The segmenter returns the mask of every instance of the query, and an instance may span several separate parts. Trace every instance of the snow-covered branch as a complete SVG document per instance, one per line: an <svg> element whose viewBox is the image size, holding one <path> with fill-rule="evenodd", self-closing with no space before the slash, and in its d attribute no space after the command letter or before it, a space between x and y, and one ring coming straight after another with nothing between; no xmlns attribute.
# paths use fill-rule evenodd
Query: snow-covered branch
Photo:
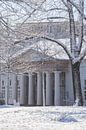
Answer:
<svg viewBox="0 0 86 130"><path fill-rule="evenodd" d="M56 19L63 19L68 20L68 18L64 17L60 17L62 16L58 17L57 16L55 17L47 17L48 20L51 19L49 20L53 19L51 20Z"/></svg>
<svg viewBox="0 0 86 130"><path fill-rule="evenodd" d="M68 6L66 2L64 1L66 0L61 0L66 7L68 8Z"/></svg>
<svg viewBox="0 0 86 130"><path fill-rule="evenodd" d="M77 4L75 3L71 0L70 1L71 3L77 10L83 17L86 21L86 15L84 14L83 13Z"/></svg>
<svg viewBox="0 0 86 130"><path fill-rule="evenodd" d="M72 59L72 58L71 54L68 50L66 46L61 42L58 40L54 39L50 37L45 36L41 36L42 39L45 39L53 42L57 44L62 47L68 56L71 61Z"/></svg>
<svg viewBox="0 0 86 130"><path fill-rule="evenodd" d="M81 62L84 58L86 55L86 47L83 51L78 57L73 59L72 62L74 64L78 62Z"/></svg>
<svg viewBox="0 0 86 130"><path fill-rule="evenodd" d="M67 9L57 7L57 8L45 9L43 11L47 12L55 10L66 11L67 13Z"/></svg>
<svg viewBox="0 0 86 130"><path fill-rule="evenodd" d="M80 11L81 9L82 14L79 14L79 25L80 23L79 28L79 46L78 44L79 48L79 55L80 53L82 48L83 38L83 25L84 27L83 20L84 8L84 1L82 0L80 0L79 5Z"/></svg>
<svg viewBox="0 0 86 130"><path fill-rule="evenodd" d="M76 37L75 33L76 35L75 30L75 26L74 15L72 5L70 2L70 0L67 0L68 10L69 15L69 19L70 31L70 39L71 47L71 51L74 57L75 53L74 48L75 45L76 47Z"/></svg>

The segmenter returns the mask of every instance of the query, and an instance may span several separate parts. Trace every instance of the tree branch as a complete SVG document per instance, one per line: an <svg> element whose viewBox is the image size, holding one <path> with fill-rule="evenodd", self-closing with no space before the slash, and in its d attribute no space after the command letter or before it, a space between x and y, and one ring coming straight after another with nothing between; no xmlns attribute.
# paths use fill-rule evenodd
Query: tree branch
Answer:
<svg viewBox="0 0 86 130"><path fill-rule="evenodd" d="M79 17L79 25L80 23L79 32L79 54L80 54L82 46L83 40L83 25L84 27L83 20L84 8L84 1L82 0L80 0L80 4L79 2L80 9L82 13L82 14L83 15L79 14L80 19Z"/></svg>
<svg viewBox="0 0 86 130"><path fill-rule="evenodd" d="M71 47L71 51L73 54L74 55L75 55L74 46L76 46L76 39L75 26L74 18L72 4L71 5L70 0L67 0L68 8L69 18L70 32L70 39Z"/></svg>
<svg viewBox="0 0 86 130"><path fill-rule="evenodd" d="M44 9L45 12L56 10L65 11L67 12L69 10L61 8L60 8L56 7L58 8L54 8L48 9L49 10Z"/></svg>
<svg viewBox="0 0 86 130"><path fill-rule="evenodd" d="M64 50L68 56L71 61L72 59L72 57L68 50L66 46L62 43L61 42L49 37L43 36L40 37L43 39L47 39L45 40L51 41L57 44L64 49Z"/></svg>
<svg viewBox="0 0 86 130"><path fill-rule="evenodd" d="M47 17L48 21L50 19L63 19L68 20L68 18L64 17Z"/></svg>
<svg viewBox="0 0 86 130"><path fill-rule="evenodd" d="M82 12L78 6L71 0L70 1L70 2L77 10L83 17L86 21L86 15L82 13Z"/></svg>

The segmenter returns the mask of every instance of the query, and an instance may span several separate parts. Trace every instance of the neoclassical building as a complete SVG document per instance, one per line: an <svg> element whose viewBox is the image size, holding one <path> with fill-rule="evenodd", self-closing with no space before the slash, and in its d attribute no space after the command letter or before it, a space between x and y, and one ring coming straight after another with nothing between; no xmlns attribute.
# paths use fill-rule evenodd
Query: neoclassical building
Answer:
<svg viewBox="0 0 86 130"><path fill-rule="evenodd" d="M47 60L41 61L42 60L37 61L33 60L35 56L37 56L37 52L36 52L33 50L28 50L28 51L18 56L17 56L16 60L13 65L14 69L13 72L6 73L2 73L0 78L1 80L0 93L1 91L1 98L4 99L6 104L13 104L18 103L21 105L34 106L39 105L37 106L45 105L49 106L67 105L71 105L74 103L73 94L72 80L70 64L69 60L67 60L63 59L63 60L51 58ZM81 65L81 78L82 90L83 94L84 104L86 104L86 62L85 59ZM19 62L24 60L28 61L27 62L21 64L21 62ZM19 59L17 63L17 58ZM32 59L28 59L31 57ZM32 60L33 61L30 61L28 60Z"/></svg>
<svg viewBox="0 0 86 130"><path fill-rule="evenodd" d="M72 80L72 75L71 70L70 63L68 58L61 49L57 46L52 46L53 44L49 44L49 42L48 41L44 41L39 43L36 41L37 42L37 46L33 47L34 46L28 47L26 44L28 41L25 44L24 49L20 49L14 53L14 54L10 61L10 67L8 71L1 71L0 78L0 99L4 99L6 104L15 104L17 103L21 105L28 106L39 106L46 105L46 106L71 105L74 103L73 89ZM81 83L84 105L86 105L86 61L85 58L81 65ZM64 34L64 37L68 36ZM35 42L34 38L32 42ZM3 68L4 67L3 62L2 67ZM39 45L41 45L41 50ZM58 25L55 22L56 26ZM42 24L45 25L47 24Z"/></svg>

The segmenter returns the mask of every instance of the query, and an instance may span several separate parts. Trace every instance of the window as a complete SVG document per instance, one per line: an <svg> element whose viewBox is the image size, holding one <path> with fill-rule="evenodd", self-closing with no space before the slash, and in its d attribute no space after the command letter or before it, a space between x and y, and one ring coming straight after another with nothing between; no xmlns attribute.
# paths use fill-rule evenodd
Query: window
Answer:
<svg viewBox="0 0 86 130"><path fill-rule="evenodd" d="M17 85L19 85L19 80L17 78Z"/></svg>
<svg viewBox="0 0 86 130"><path fill-rule="evenodd" d="M86 80L84 80L85 88L86 86Z"/></svg>
<svg viewBox="0 0 86 130"><path fill-rule="evenodd" d="M86 80L84 80L84 98L86 101Z"/></svg>
<svg viewBox="0 0 86 130"><path fill-rule="evenodd" d="M52 26L49 27L49 32L52 33Z"/></svg>
<svg viewBox="0 0 86 130"><path fill-rule="evenodd" d="M4 81L2 81L2 98L5 98L5 90Z"/></svg>
<svg viewBox="0 0 86 130"><path fill-rule="evenodd" d="M11 79L10 81L10 87L11 85Z"/></svg>
<svg viewBox="0 0 86 130"><path fill-rule="evenodd" d="M2 80L2 85L4 85L4 80Z"/></svg>

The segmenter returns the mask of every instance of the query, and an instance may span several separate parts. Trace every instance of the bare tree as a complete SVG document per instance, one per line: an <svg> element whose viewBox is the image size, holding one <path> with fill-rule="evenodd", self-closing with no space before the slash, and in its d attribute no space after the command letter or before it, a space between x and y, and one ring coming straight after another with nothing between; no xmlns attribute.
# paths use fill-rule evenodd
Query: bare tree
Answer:
<svg viewBox="0 0 86 130"><path fill-rule="evenodd" d="M73 81L74 96L74 100L78 100L78 105L83 105L83 101L81 88L80 75L80 66L81 62L84 58L86 54L86 45L84 50L83 47L85 42L84 37L84 19L86 19L84 12L85 7L84 6L84 0L70 1L72 0L61 0L60 3L60 4L57 4L60 2L56 1L53 1L47 8L47 0L42 3L42 9L35 3L32 0L31 3L34 8L37 7L38 7L35 14L32 15L35 16L40 16L36 13L42 12L43 13L47 13L47 17L46 16L40 17L40 21L47 18L47 20L51 19L54 20L61 21L62 19L63 23L64 23L66 20L69 26L69 32L70 46L70 50L68 50L67 43L65 46L64 42L53 37L48 36L45 34L44 36L42 32L40 36L43 40L44 39L49 40L55 43L60 46L61 46L68 56L71 64L72 73ZM54 10L54 15L50 12L53 12ZM37 37L39 37L39 35L36 34ZM59 6L61 4L60 8ZM77 20L76 18L77 16ZM36 20L38 20L37 18Z"/></svg>
<svg viewBox="0 0 86 130"><path fill-rule="evenodd" d="M71 63L72 72L73 78L73 82L74 94L74 98L75 100L78 99L78 105L83 105L82 90L81 90L80 73L80 66L81 62L85 56L86 54L86 45L84 50L83 48L84 42L84 40L83 42L84 36L84 21L85 17L84 10L85 6L84 8L84 0L80 0L78 1L79 3L77 8L77 0L76 3L72 3L72 1L70 0L65 0L67 1L62 0L62 2L66 8L68 15L69 21L68 21L70 29L69 33L70 45L70 50L71 50L70 52L67 48L67 45L63 45L65 44L61 42L60 41L50 37L45 36L41 36L41 38L49 40L56 43L62 47L68 56ZM77 10L76 16L78 12L79 19L75 20L74 7L76 7L78 11ZM59 17L51 17L53 18L51 19L55 19L58 18L59 20ZM76 24L78 24L78 32L76 32L77 28ZM49 10L55 10L55 8L51 9ZM63 10L64 12L63 8L61 9L60 7L60 10ZM58 11L59 8L57 8Z"/></svg>
<svg viewBox="0 0 86 130"><path fill-rule="evenodd" d="M84 6L84 0L73 1L69 0L61 0L61 6L59 9L59 5L57 1L53 1L53 4L50 3L51 6L48 7L51 7L47 9L47 6L45 6L47 3L44 5L41 11L44 12L45 12L49 15L47 15L47 19L58 20L58 21L62 19L64 21L66 20L68 23L69 27L69 31L70 47L70 52L68 49L67 44L65 45L62 41L51 37L46 35L46 33L44 36L42 32L40 37L43 39L49 40L61 46L68 56L71 64L72 73L73 81L74 96L74 100L78 100L78 105L83 105L82 91L81 89L80 72L80 65L86 54L86 47L85 45L85 50L83 47L85 42L84 37L85 34L84 29L85 25L84 23L84 19L86 19L84 12L85 7ZM54 14L50 12L55 11L55 15L53 17L52 14ZM60 10L61 14L58 15L58 14ZM76 18L77 16L77 20ZM45 17L44 18L45 20Z"/></svg>
<svg viewBox="0 0 86 130"><path fill-rule="evenodd" d="M46 35L41 35L44 33L41 33L40 37L43 39L49 40L60 46L61 46L68 56L71 64L73 80L74 96L75 101L77 99L79 100L78 105L83 105L83 101L81 88L80 75L80 66L81 62L84 58L86 54L86 45L84 50L83 47L85 42L84 37L84 21L86 18L84 11L85 7L84 6L84 1L86 0L73 0L75 1L67 0L61 0L60 3L60 5L58 1L54 1L51 3L50 3L46 0L40 1L42 2L37 3L37 1L33 0L32 0L28 2L28 0L23 0L19 1L15 1L19 4L20 7L24 7L23 8L26 12L22 15L18 15L18 13L16 13L16 11L18 11L20 9L16 10L14 9L12 3L11 6L11 11L15 12L16 18L17 16L17 20L21 21L20 27L21 26L26 22L28 22L28 20L33 14L33 17L36 16L36 20L39 20L40 18L40 21L45 19L49 20L50 19L60 21L62 20L63 22L67 21L70 29L69 30L70 48L70 52L68 49L67 45L66 45L60 40L54 38ZM8 9L10 9L9 4L8 5L6 1L4 3ZM1 21L6 25L6 21L4 21L3 17L1 17ZM44 14L48 14L46 15L41 16L41 11ZM36 34L37 38L38 37L40 36ZM25 13L26 13L26 16L28 17L25 17ZM50 4L48 7L47 4ZM54 16L53 13L50 12L54 12ZM22 21L20 20L22 17ZM28 9L29 6L29 11ZM77 20L76 18L77 16ZM77 30L78 28L78 32ZM42 17L39 17L40 16Z"/></svg>

